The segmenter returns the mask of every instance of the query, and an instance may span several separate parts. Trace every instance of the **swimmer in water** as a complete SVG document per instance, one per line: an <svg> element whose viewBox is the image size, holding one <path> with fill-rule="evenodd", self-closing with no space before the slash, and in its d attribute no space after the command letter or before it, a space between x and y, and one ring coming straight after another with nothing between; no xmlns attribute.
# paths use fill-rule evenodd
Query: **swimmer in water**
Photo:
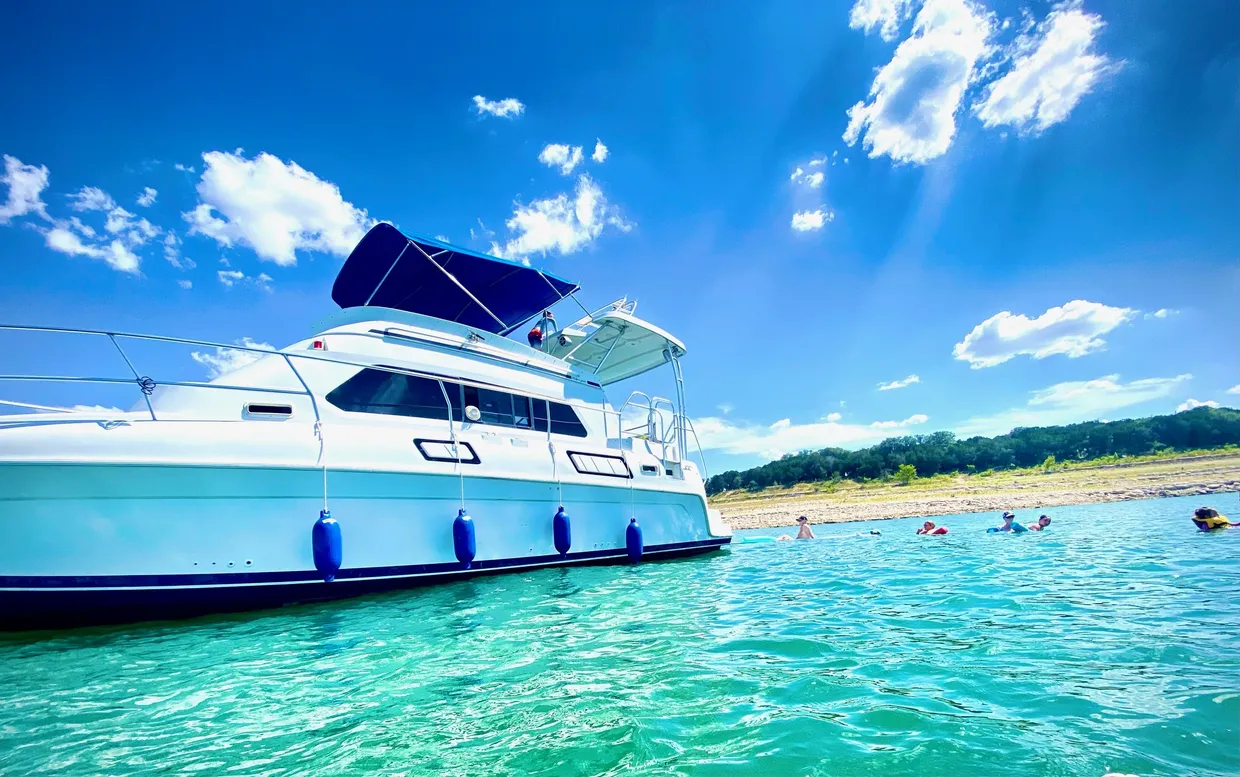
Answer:
<svg viewBox="0 0 1240 777"><path fill-rule="evenodd" d="M786 535L782 535L776 539L779 541L790 541L794 539L800 540L805 539L816 539L815 535L810 527L806 516L801 516L796 520L799 527L798 533L795 538Z"/></svg>
<svg viewBox="0 0 1240 777"><path fill-rule="evenodd" d="M1003 526L988 528L986 533L1022 533L1028 530L1020 524L1015 522L1015 516L1012 512L1004 511L1002 518L1004 522Z"/></svg>
<svg viewBox="0 0 1240 777"><path fill-rule="evenodd" d="M1041 531L1049 527L1052 519L1048 516L1044 514L1039 517L1037 522L1028 527L1031 531Z"/></svg>
<svg viewBox="0 0 1240 777"><path fill-rule="evenodd" d="M1209 507L1202 507L1195 510L1192 520L1199 530L1203 532L1236 527L1240 527L1240 523L1232 523L1226 517L1221 515L1215 508Z"/></svg>
<svg viewBox="0 0 1240 777"><path fill-rule="evenodd" d="M935 522L927 520L924 523L922 528L918 529L916 533L919 535L943 535L948 533L948 529L945 527L936 527Z"/></svg>

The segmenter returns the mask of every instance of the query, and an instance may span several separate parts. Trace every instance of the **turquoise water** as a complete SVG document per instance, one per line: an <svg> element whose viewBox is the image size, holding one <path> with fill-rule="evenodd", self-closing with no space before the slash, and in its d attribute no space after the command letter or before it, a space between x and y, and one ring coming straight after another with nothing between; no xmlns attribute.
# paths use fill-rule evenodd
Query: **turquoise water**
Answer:
<svg viewBox="0 0 1240 777"><path fill-rule="evenodd" d="M757 543L694 559L629 567L590 567L512 574L351 601L187 622L4 638L0 645L0 774L479 775L691 774L696 775L969 775L1240 774L1240 530L1198 536L1186 517L1199 500L1168 499L1054 509L1053 531L1044 535L985 535L998 514L938 518L953 531L947 537L916 537L914 520L832 526L819 532L832 537L878 526L884 535L795 543ZM1214 501L1225 514L1240 515L1234 493Z"/></svg>

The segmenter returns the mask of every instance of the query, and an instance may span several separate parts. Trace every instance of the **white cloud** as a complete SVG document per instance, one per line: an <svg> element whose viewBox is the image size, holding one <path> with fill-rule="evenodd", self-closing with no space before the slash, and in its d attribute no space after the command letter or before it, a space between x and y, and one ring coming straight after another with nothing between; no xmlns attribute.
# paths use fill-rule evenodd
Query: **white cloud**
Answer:
<svg viewBox="0 0 1240 777"><path fill-rule="evenodd" d="M50 221L45 204L41 199L41 193L47 187L50 173L46 166L26 165L17 158L4 154L5 170L4 174L0 179L8 188L7 198L4 204L0 206L0 224L7 224L11 219L33 213L37 214Z"/></svg>
<svg viewBox="0 0 1240 777"><path fill-rule="evenodd" d="M191 270L196 267L196 263L191 259L180 254L180 247L183 243L178 236L173 231L167 231L162 242L164 259L176 269L185 270Z"/></svg>
<svg viewBox="0 0 1240 777"><path fill-rule="evenodd" d="M918 375L914 374L910 374L907 378L886 383L879 383L877 387L879 391L885 391L899 389L906 387L910 385L920 383L920 379Z"/></svg>
<svg viewBox="0 0 1240 777"><path fill-rule="evenodd" d="M226 287L231 287L244 280L246 276L242 271L236 270L218 270L217 273L218 280Z"/></svg>
<svg viewBox="0 0 1240 777"><path fill-rule="evenodd" d="M825 173L818 171L806 175L805 182L810 188L820 188L825 178Z"/></svg>
<svg viewBox="0 0 1240 777"><path fill-rule="evenodd" d="M178 163L174 164L174 169L178 171L186 172L191 173L196 173L196 169L192 166L188 166Z"/></svg>
<svg viewBox="0 0 1240 777"><path fill-rule="evenodd" d="M592 160L598 163L603 163L609 155L609 150L607 146L602 143L601 139L596 139L596 145L591 156Z"/></svg>
<svg viewBox="0 0 1240 777"><path fill-rule="evenodd" d="M1163 308L1150 313L1145 314L1144 318L1148 319L1152 318L1157 319L1165 319L1171 316L1178 315L1179 311Z"/></svg>
<svg viewBox="0 0 1240 777"><path fill-rule="evenodd" d="M730 404L726 403L721 404L717 405L718 410L724 415L728 415L734 410L734 406Z"/></svg>
<svg viewBox="0 0 1240 777"><path fill-rule="evenodd" d="M925 423L928 419L925 415L916 414L902 421L882 421L867 425L840 424L840 413L831 413L822 421L806 424L795 424L785 418L767 426L731 422L723 418L709 417L694 421L697 434L704 449L725 451L730 454L754 454L773 459L790 452L827 447L857 447L876 443L910 426Z"/></svg>
<svg viewBox="0 0 1240 777"><path fill-rule="evenodd" d="M812 159L808 164L809 167L822 166L827 161L825 157L820 158L816 158Z"/></svg>
<svg viewBox="0 0 1240 777"><path fill-rule="evenodd" d="M539 153L538 160L549 167L559 167L562 175L569 175L572 171L583 159L583 150L581 146L570 146L562 144L549 144Z"/></svg>
<svg viewBox="0 0 1240 777"><path fill-rule="evenodd" d="M260 358L262 354L250 351L216 347L214 354L198 352L191 352L191 359L206 367L208 378L212 380L249 364ZM275 351L274 347L265 342L259 342L247 337L234 341L237 345L247 348Z"/></svg>
<svg viewBox="0 0 1240 777"><path fill-rule="evenodd" d="M528 205L516 203L513 217L506 221L506 226L517 235L502 246L492 242L491 253L502 257L526 257L536 253L543 254L553 251L566 255L581 249L601 235L607 225L626 232L632 228L608 202L599 186L585 173L578 178L575 192L571 199L568 194L562 193L554 197L535 201Z"/></svg>
<svg viewBox="0 0 1240 777"><path fill-rule="evenodd" d="M76 231L83 236L93 238L97 236L96 230L90 226L82 222L79 217L74 216L69 219L69 225Z"/></svg>
<svg viewBox="0 0 1240 777"><path fill-rule="evenodd" d="M1025 406L1004 411L988 416L970 418L954 431L962 437L1005 434L1015 428L1076 423L1111 416L1114 411L1169 396L1184 383L1192 379L1192 374L1182 374L1172 378L1151 378L1122 383L1119 375L1109 375L1093 380L1060 383L1034 392Z"/></svg>
<svg viewBox="0 0 1240 777"><path fill-rule="evenodd" d="M812 211L807 210L794 213L791 220L791 227L797 231L805 231L821 229L825 224L833 220L834 216L832 212L819 208Z"/></svg>
<svg viewBox="0 0 1240 777"><path fill-rule="evenodd" d="M1217 401L1211 400L1200 401L1192 398L1190 398L1176 407L1175 412L1178 413L1188 411L1200 407L1218 408L1220 406Z"/></svg>
<svg viewBox="0 0 1240 777"><path fill-rule="evenodd" d="M526 106L514 98L508 98L497 101L490 101L480 95L474 95L473 101L479 115L488 114L504 118L515 117L524 112Z"/></svg>
<svg viewBox="0 0 1240 777"><path fill-rule="evenodd" d="M135 214L129 212L121 207L113 205L107 214L107 219L105 225L105 230L112 234L117 234L130 229L133 225L132 219Z"/></svg>
<svg viewBox="0 0 1240 777"><path fill-rule="evenodd" d="M1227 389L1225 393L1230 394L1236 395L1240 395L1240 384L1239 384L1229 389Z"/></svg>
<svg viewBox="0 0 1240 777"><path fill-rule="evenodd" d="M74 210L81 212L94 211L110 211L117 207L115 201L104 191L96 187L83 187L77 192L66 196L70 201L70 207Z"/></svg>
<svg viewBox="0 0 1240 777"><path fill-rule="evenodd" d="M192 288L192 281L185 279L181 279L177 281L179 286L183 289L187 290Z"/></svg>
<svg viewBox="0 0 1240 777"><path fill-rule="evenodd" d="M203 154L205 168L196 189L200 202L195 209L182 215L190 225L190 233L208 236L225 246L243 245L251 247L259 257L282 266L295 265L297 250L321 251L346 257L373 222L365 211L344 200L337 186L321 179L293 162L285 163L273 155L261 153L251 160L244 157L238 153L208 152Z"/></svg>
<svg viewBox="0 0 1240 777"><path fill-rule="evenodd" d="M1013 63L1007 73L987 86L983 99L974 106L974 111L987 127L1008 125L1023 129L1032 126L1039 131L1065 120L1083 96L1108 72L1114 69L1106 57L1092 52L1096 36L1104 25L1100 16L1083 12L1078 1L1058 5L1032 33L1021 35L1013 45Z"/></svg>
<svg viewBox="0 0 1240 777"><path fill-rule="evenodd" d="M217 278L227 289L242 284L249 284L268 292L272 291L272 285L273 279L265 273L261 273L257 276L248 276L240 270L217 270Z"/></svg>
<svg viewBox="0 0 1240 777"><path fill-rule="evenodd" d="M115 239L109 244L97 246L84 243L81 238L61 222L44 233L47 247L58 252L72 256L84 256L102 260L118 271L135 273L139 271L140 259L119 239Z"/></svg>
<svg viewBox="0 0 1240 777"><path fill-rule="evenodd" d="M926 0L914 21L911 36L901 42L890 61L877 72L869 92L869 102L861 101L848 110L849 122L843 138L850 146L861 140L870 157L886 155L898 162L924 163L945 153L950 146L956 131L956 117L966 89L977 75L977 63L990 53L989 39L993 30L992 15L969 0Z"/></svg>
<svg viewBox="0 0 1240 777"><path fill-rule="evenodd" d="M923 414L915 414L902 421L884 421L871 423L870 427L876 429L895 429L915 425L922 424L928 421L928 416Z"/></svg>
<svg viewBox="0 0 1240 777"><path fill-rule="evenodd" d="M1054 307L1035 319L1005 311L992 316L975 327L953 350L954 358L969 362L974 369L996 366L1019 355L1030 355L1036 360L1060 353L1073 359L1103 348L1106 342L1100 337L1133 318L1138 311L1076 299L1060 307Z"/></svg>
<svg viewBox="0 0 1240 777"><path fill-rule="evenodd" d="M139 206L148 207L154 204L158 193L156 189L149 187L144 187L143 192L137 199L136 201Z"/></svg>
<svg viewBox="0 0 1240 777"><path fill-rule="evenodd" d="M790 176L790 180L795 181L801 178L804 174L804 169L798 166Z"/></svg>
<svg viewBox="0 0 1240 777"><path fill-rule="evenodd" d="M882 40L889 42L895 40L898 35L901 23L907 19L911 12L912 0L858 0L851 9L849 23L850 28L863 31L867 34L878 27Z"/></svg>

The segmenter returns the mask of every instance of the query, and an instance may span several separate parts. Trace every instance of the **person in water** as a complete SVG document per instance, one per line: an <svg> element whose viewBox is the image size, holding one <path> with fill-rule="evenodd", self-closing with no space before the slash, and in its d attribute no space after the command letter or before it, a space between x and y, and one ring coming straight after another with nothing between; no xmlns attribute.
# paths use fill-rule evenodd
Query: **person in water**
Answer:
<svg viewBox="0 0 1240 777"><path fill-rule="evenodd" d="M1004 511L1002 518L1004 524L1000 527L987 528L987 533L1001 533L1005 532L1014 533L1022 533L1028 530L1020 524L1015 522L1015 516L1012 512Z"/></svg>
<svg viewBox="0 0 1240 777"><path fill-rule="evenodd" d="M1041 531L1049 527L1052 519L1048 516L1044 514L1039 517L1037 522L1028 527L1031 531Z"/></svg>
<svg viewBox="0 0 1240 777"><path fill-rule="evenodd" d="M919 535L943 535L948 533L947 527L936 527L935 522L927 520L924 523L922 528L918 529L916 533Z"/></svg>
<svg viewBox="0 0 1240 777"><path fill-rule="evenodd" d="M1195 525L1200 531L1205 532L1227 528L1240 527L1240 523L1232 523L1224 516L1219 513L1215 508L1209 507L1201 507L1194 511L1192 520Z"/></svg>
<svg viewBox="0 0 1240 777"><path fill-rule="evenodd" d="M805 539L816 539L816 538L809 524L806 516L802 515L796 520L799 527L798 533L795 538L785 535L781 535L777 540L784 541L788 541L794 539L800 540Z"/></svg>

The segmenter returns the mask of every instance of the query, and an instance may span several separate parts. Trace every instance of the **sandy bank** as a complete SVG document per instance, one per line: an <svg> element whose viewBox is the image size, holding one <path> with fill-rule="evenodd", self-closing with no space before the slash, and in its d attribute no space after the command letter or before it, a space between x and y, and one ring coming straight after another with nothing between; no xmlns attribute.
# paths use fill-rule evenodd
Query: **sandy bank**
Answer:
<svg viewBox="0 0 1240 777"><path fill-rule="evenodd" d="M1215 503L1224 512L1240 512L1233 503L1240 488L1240 455L1232 456L1103 467L1048 474L1025 474L991 478L960 476L940 487L886 485L868 490L856 487L836 493L805 491L755 495L731 495L712 503L735 529L791 527L798 515L805 515L815 524L1007 510L1028 511L1067 505L1179 496L1203 496L1203 503Z"/></svg>

